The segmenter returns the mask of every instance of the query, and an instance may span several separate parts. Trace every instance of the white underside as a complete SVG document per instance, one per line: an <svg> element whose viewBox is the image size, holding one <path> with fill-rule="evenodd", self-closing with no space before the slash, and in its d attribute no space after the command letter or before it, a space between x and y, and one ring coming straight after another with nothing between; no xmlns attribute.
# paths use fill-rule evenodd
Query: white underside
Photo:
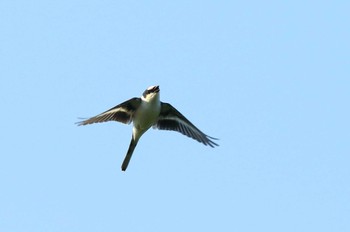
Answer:
<svg viewBox="0 0 350 232"><path fill-rule="evenodd" d="M161 108L161 104L159 98L159 93L155 96L149 101L146 100L148 99L142 99L142 101L139 107L135 113L135 115L133 119L133 136L135 140L138 140L144 132L146 132L151 126L155 124L158 118Z"/></svg>

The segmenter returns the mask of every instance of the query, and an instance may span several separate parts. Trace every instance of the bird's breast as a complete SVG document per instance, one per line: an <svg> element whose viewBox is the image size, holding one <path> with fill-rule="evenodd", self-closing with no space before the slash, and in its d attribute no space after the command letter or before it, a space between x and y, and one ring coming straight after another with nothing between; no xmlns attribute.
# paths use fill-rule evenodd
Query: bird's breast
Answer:
<svg viewBox="0 0 350 232"><path fill-rule="evenodd" d="M160 104L149 104L145 105L141 105L137 111L136 111L133 122L135 127L142 130L146 130L152 126L157 120L160 113Z"/></svg>

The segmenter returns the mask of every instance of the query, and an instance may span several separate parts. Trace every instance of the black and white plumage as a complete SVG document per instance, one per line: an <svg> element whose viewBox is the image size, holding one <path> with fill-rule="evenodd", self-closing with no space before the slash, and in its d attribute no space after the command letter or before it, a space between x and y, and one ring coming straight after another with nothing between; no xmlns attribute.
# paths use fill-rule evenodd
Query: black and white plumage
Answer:
<svg viewBox="0 0 350 232"><path fill-rule="evenodd" d="M179 132L204 144L213 147L219 145L214 142L215 138L209 136L205 134L196 127L190 121L171 105L168 103L164 103L160 101L159 86L151 86L145 90L141 98L133 98L118 105L98 115L83 121L76 123L79 125L85 125L110 121L116 121L127 124L133 123L133 131L131 140L128 151L122 165L122 170L125 171L140 137L151 127L163 130L170 130Z"/></svg>

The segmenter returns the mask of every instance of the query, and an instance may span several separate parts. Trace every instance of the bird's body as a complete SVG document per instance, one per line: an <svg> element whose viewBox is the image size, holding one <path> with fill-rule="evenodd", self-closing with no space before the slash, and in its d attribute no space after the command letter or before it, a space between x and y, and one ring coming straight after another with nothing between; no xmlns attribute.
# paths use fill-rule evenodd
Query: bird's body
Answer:
<svg viewBox="0 0 350 232"><path fill-rule="evenodd" d="M159 93L157 93L154 97L150 98L149 99L142 96L141 99L141 103L135 114L133 118L133 124L135 129L142 131L148 130L152 125L156 122L161 110L161 105Z"/></svg>
<svg viewBox="0 0 350 232"><path fill-rule="evenodd" d="M159 90L155 95L151 97L143 96L141 98L141 103L138 109L136 110L132 120L133 120L133 125L132 138L129 147L128 151L122 165L122 170L125 171L128 165L134 150L140 138L152 125L156 123L161 109L161 106L159 94Z"/></svg>
<svg viewBox="0 0 350 232"><path fill-rule="evenodd" d="M197 128L178 111L168 103L164 103L160 101L159 86L152 86L145 90L141 98L133 98L118 105L96 116L78 123L78 125L84 125L101 122L112 121L118 121L124 123L128 123L133 122L133 128L131 141L125 158L122 165L122 170L125 171L128 165L134 150L141 136L151 127L157 128L163 130L172 130L177 131L194 139L204 144L213 147L218 145L212 141L212 137L206 135Z"/></svg>

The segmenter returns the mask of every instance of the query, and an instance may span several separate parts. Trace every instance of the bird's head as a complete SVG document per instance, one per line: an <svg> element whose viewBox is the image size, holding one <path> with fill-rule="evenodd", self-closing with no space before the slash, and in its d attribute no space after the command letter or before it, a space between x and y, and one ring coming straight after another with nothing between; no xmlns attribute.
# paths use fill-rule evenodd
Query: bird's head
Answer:
<svg viewBox="0 0 350 232"><path fill-rule="evenodd" d="M142 96L143 100L148 101L149 101L156 97L157 96L159 96L159 92L160 90L158 85L156 86L151 86L149 87L144 91Z"/></svg>

